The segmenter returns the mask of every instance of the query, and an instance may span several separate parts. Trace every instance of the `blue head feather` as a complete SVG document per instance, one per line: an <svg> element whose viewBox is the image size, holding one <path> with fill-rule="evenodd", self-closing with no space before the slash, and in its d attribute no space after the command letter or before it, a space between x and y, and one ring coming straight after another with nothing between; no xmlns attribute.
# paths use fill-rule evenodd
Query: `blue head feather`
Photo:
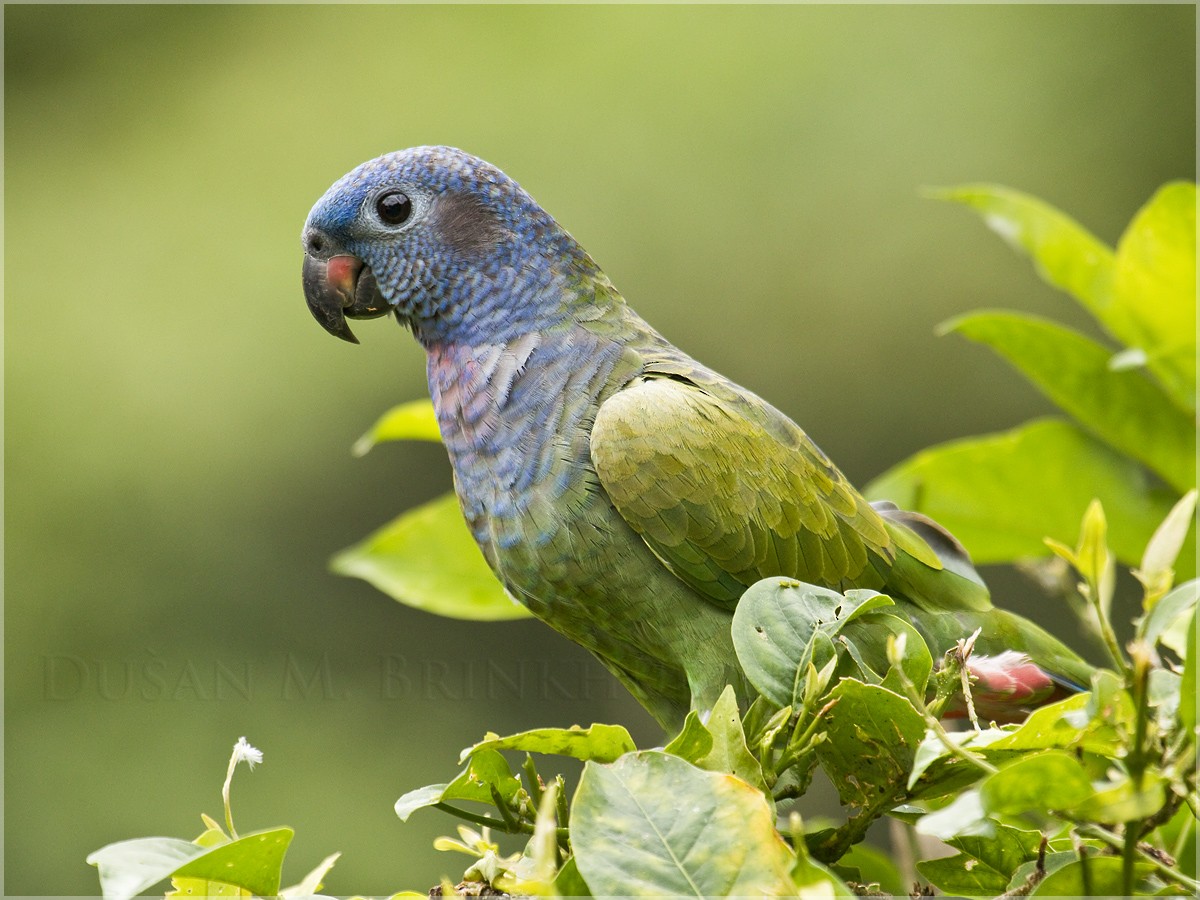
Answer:
<svg viewBox="0 0 1200 900"><path fill-rule="evenodd" d="M448 341L472 343L502 341L562 319L569 313L571 291L599 272L585 252L514 180L492 165L455 148L436 146L397 151L363 163L336 182L312 208L305 231L318 230L364 262L373 272L382 294L425 344ZM392 191L403 191L414 207L409 219L397 227L382 222L374 209L379 196Z"/></svg>

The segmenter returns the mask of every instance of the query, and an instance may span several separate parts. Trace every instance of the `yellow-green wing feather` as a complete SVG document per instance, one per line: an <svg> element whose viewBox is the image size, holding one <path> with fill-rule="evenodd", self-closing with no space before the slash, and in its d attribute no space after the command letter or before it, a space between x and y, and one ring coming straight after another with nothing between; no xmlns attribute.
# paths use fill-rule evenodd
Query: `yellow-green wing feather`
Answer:
<svg viewBox="0 0 1200 900"><path fill-rule="evenodd" d="M616 508L672 572L713 601L732 609L745 588L761 578L781 574L832 587L883 587L896 555L889 527L799 428L767 403L708 372L689 370L686 375L679 372L649 372L609 397L598 410L592 433L591 456L601 482Z"/></svg>

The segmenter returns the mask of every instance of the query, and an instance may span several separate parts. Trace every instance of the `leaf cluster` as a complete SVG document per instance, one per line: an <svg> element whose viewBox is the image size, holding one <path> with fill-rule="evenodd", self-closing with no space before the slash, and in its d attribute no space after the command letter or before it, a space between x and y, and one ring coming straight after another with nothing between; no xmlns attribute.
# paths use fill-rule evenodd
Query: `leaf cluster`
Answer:
<svg viewBox="0 0 1200 900"><path fill-rule="evenodd" d="M1029 195L993 185L971 185L935 192L932 196L968 206L1017 251L1029 255L1043 280L1074 298L1095 322L1098 339L1042 317L1009 311L979 310L941 324L940 334L954 333L991 348L1059 408L1064 415L1033 420L1002 433L966 438L927 448L876 478L863 492L871 499L887 499L935 518L968 547L977 563L1002 563L1046 557L1045 536L1064 543L1072 538L1080 513L1094 497L1100 499L1112 522L1111 544L1119 562L1132 566L1166 512L1196 484L1196 185L1178 181L1163 186L1135 216L1113 250L1068 216ZM1179 563L1182 578L1196 575L1194 529Z"/></svg>
<svg viewBox="0 0 1200 900"><path fill-rule="evenodd" d="M502 858L488 836L478 838L475 853L490 865L472 864L459 889L476 880L510 893L557 896L674 894L683 895L845 896L882 886L894 892L915 875L948 894L991 897L1014 891L1044 896L1195 891L1196 762L1194 616L1200 585L1194 580L1154 597L1163 581L1154 581L1127 652L1119 650L1114 669L1097 671L1090 691L1041 709L1020 724L946 732L938 716L970 680L962 678L970 647L951 650L935 669L928 648L886 596L870 591L837 592L779 577L754 584L739 603L732 628L739 662L760 696L743 716L730 687L707 714L690 713L680 731L661 749L637 750L625 730L612 726L538 730L502 738L492 735L462 752L464 768L452 782L411 791L396 803L402 819L427 806L451 812L494 831L531 836L524 850ZM872 823L886 814L950 845L955 854L920 861L906 874L888 859L857 846ZM844 822L807 829L790 804L805 793L817 768L834 784L846 812ZM1103 512L1094 506L1069 557L1099 606L1088 553L1110 554L1103 539ZM1195 501L1191 494L1161 528L1146 556L1173 561ZM586 760L569 806L561 775L551 781L552 804L533 754ZM500 751L524 753L520 774L514 774ZM485 813L462 809L458 801L489 807Z"/></svg>
<svg viewBox="0 0 1200 900"><path fill-rule="evenodd" d="M759 696L745 711L728 688L710 710L692 712L664 748L639 749L620 725L550 728L485 738L463 751L453 779L408 792L395 803L401 820L432 807L466 822L434 846L471 858L458 883L444 882L430 894L796 896L903 893L917 878L947 893L973 897L1196 893L1196 609L1200 588L1195 575L1195 185L1168 184L1139 212L1114 251L1041 201L1000 188L967 186L942 195L978 210L996 231L1032 257L1043 277L1079 299L1117 348L1039 318L1002 312L973 313L943 327L990 346L1048 395L1067 416L929 449L885 474L868 489L933 516L958 534L982 562L1051 555L1070 575L1083 619L1101 638L1109 659L1084 692L1038 710L1018 725L979 723L971 700L970 637L938 660L889 596L859 589L842 593L785 578L766 578L745 591L730 625L739 665ZM403 602L444 615L489 621L528 614L495 581L466 530L451 494L404 515L334 559L335 570L366 579ZM226 778L226 830L210 818L194 842L155 837L113 844L92 854L106 900L127 900L169 876L177 893L307 897L317 890L337 855L329 857L296 887L280 890L280 868L293 831L280 828L239 837L232 825ZM912 833L942 840L954 852L903 865L861 844L869 827L885 815ZM423 401L390 411L354 448L357 454L386 439L439 439L432 409ZM1121 647L1111 620L1117 565L1131 566L1144 591L1131 642ZM845 812L840 822L805 823L795 808L819 771L835 786ZM584 761L578 784L538 771L557 756ZM971 712L972 728L948 732L940 717L959 708Z"/></svg>

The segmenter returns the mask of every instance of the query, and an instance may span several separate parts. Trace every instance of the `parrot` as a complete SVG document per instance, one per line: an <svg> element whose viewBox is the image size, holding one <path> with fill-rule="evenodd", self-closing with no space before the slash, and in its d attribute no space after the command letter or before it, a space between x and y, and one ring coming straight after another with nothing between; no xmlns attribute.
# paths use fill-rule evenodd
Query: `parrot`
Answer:
<svg viewBox="0 0 1200 900"><path fill-rule="evenodd" d="M637 315L590 255L519 184L498 168L455 147L425 146L389 153L362 164L335 182L312 208L302 231L304 292L311 314L327 332L357 344L346 320L394 316L424 348L429 389L464 519L488 564L508 592L537 618L592 653L669 733L693 710L706 715L728 684L745 704L755 696L738 664L731 636L731 620L741 595L759 580L777 575L835 590L874 589L891 597L937 654L979 630L968 668L977 682L975 706L1000 721L1016 721L1038 706L1086 687L1093 668L1061 642L1027 619L995 606L963 547L932 519L885 502L869 503L797 424L766 401L682 352Z"/></svg>

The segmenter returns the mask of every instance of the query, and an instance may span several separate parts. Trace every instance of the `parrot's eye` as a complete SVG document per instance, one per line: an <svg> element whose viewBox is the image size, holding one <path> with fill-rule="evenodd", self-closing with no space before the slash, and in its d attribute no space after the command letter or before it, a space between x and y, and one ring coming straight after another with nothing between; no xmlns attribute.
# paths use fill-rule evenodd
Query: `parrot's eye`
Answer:
<svg viewBox="0 0 1200 900"><path fill-rule="evenodd" d="M391 191L380 196L376 202L376 211L381 221L389 225L399 225L405 222L410 216L412 212L412 202L404 193L397 191Z"/></svg>

